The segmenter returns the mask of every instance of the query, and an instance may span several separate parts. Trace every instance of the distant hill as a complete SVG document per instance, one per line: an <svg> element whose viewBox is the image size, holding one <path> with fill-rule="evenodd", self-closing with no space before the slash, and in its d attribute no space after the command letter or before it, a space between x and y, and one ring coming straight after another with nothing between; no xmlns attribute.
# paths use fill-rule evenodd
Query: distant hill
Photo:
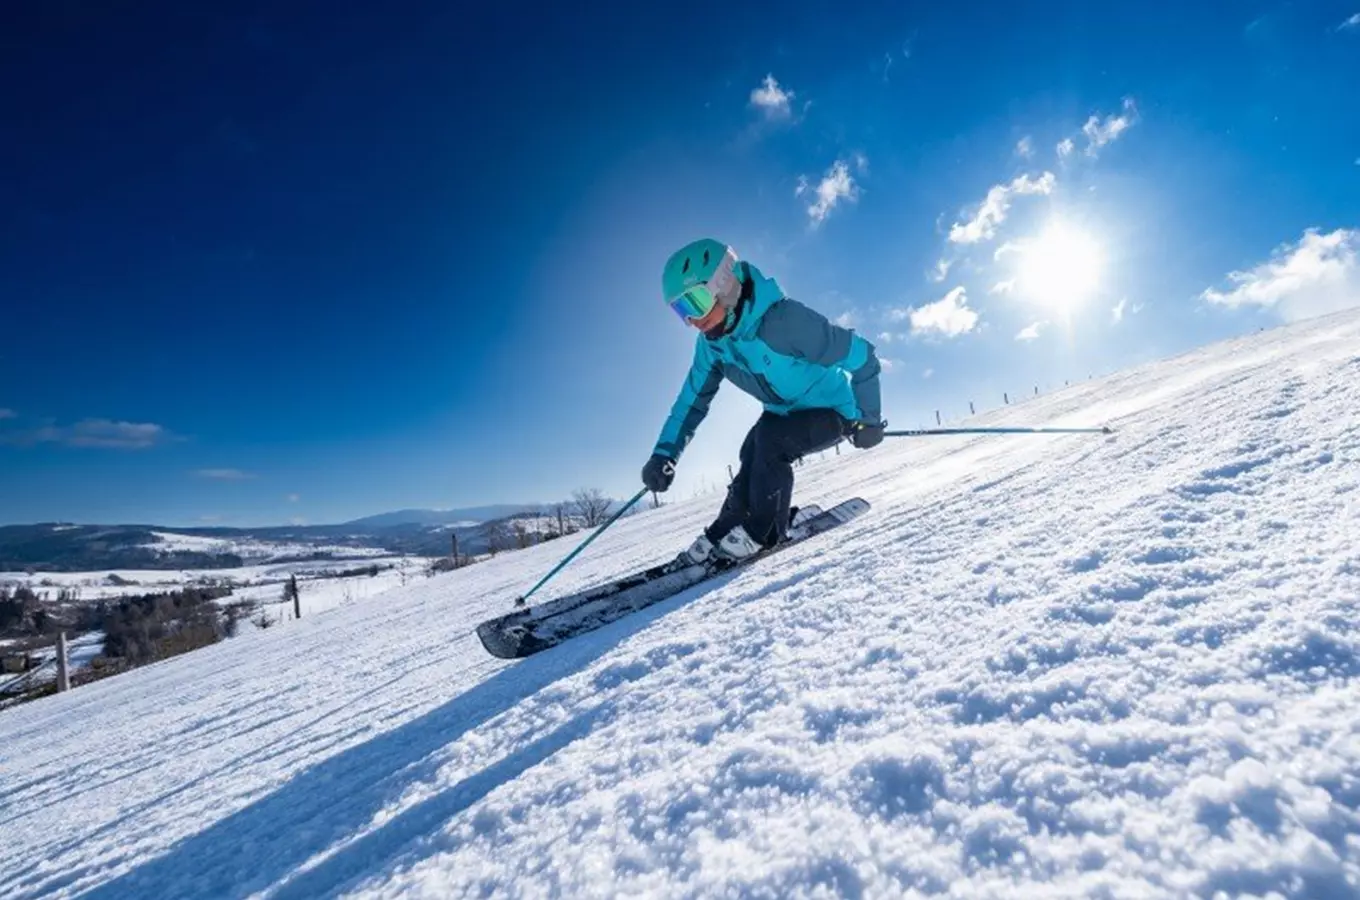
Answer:
<svg viewBox="0 0 1360 900"><path fill-rule="evenodd" d="M381 528L402 525L450 525L479 524L539 508L540 504L503 504L457 509L408 509L369 516L344 523L344 527L369 528Z"/></svg>
<svg viewBox="0 0 1360 900"><path fill-rule="evenodd" d="M360 559L380 554L442 556L450 552L453 536L457 535L460 554L482 554L488 551L493 531L505 531L508 520L537 517L537 504L503 504L448 510L411 509L375 515L340 524L274 526L251 528L212 527L184 528L140 524L100 525L53 523L0 526L0 572L31 571L69 572L120 569L204 569L314 559ZM527 524L523 529L534 534L545 529Z"/></svg>

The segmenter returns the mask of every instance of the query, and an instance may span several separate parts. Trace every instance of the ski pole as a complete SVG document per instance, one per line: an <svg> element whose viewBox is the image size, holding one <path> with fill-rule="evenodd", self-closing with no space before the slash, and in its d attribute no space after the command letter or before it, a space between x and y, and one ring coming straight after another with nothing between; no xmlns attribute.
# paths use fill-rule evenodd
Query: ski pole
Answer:
<svg viewBox="0 0 1360 900"><path fill-rule="evenodd" d="M970 434L1049 434L1072 433L1095 433L1112 434L1113 430L1107 426L1095 428L1003 427L989 428L944 428L909 430L885 431L884 437L907 437Z"/></svg>
<svg viewBox="0 0 1360 900"><path fill-rule="evenodd" d="M577 556L594 540L616 521L648 492L648 488L643 488L629 500L612 516L550 571L526 593L516 599L515 603L517 607L525 605L528 598L532 595Z"/></svg>

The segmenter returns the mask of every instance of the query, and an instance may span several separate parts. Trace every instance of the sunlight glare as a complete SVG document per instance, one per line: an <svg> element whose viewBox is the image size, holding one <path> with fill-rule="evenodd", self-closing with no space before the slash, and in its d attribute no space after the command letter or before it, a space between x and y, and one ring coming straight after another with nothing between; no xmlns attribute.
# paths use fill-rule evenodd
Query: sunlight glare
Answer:
<svg viewBox="0 0 1360 900"><path fill-rule="evenodd" d="M1102 267L1101 247L1090 235L1060 222L1049 224L1039 236L1025 247L1019 273L1019 282L1023 292L1046 307L1060 313L1072 310L1094 292L1098 285Z"/></svg>

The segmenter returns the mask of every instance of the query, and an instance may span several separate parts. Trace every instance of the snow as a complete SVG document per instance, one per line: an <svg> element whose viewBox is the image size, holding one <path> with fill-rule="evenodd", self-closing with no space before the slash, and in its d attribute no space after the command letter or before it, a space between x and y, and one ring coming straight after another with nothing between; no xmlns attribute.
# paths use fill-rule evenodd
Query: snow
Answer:
<svg viewBox="0 0 1360 900"><path fill-rule="evenodd" d="M874 509L842 528L527 660L508 664L485 655L472 633L585 536L553 541L54 696L0 713L0 795L8 828L0 849L0 895L7 897L574 897L845 896L1066 897L1265 896L1336 898L1360 896L1360 466L1360 314L1345 314L1233 341L977 417L979 425L1112 424L1117 434L900 440L801 467L798 501L826 504L859 493ZM669 556L715 512L711 496L625 518L570 565L547 593L564 592Z"/></svg>
<svg viewBox="0 0 1360 900"><path fill-rule="evenodd" d="M377 565L381 570L375 582L390 587L393 578L400 581L403 570L410 577L431 562L425 557L382 556L353 560L310 560L216 569L152 570L106 570L83 572L0 573L0 587L28 586L43 599L54 599L62 589L70 589L83 601L169 591L192 586L224 586L238 589L229 600L255 597L263 592L272 598L281 595L282 584L295 575L303 589L305 602L309 586L326 587L320 593L327 594L357 580L355 576L336 580L336 573ZM375 593L354 588L349 592L351 596L367 597ZM335 604L328 603L316 609L329 608Z"/></svg>
<svg viewBox="0 0 1360 900"><path fill-rule="evenodd" d="M181 552L212 554L234 554L247 561L264 562L296 557L306 558L321 554L327 554L340 558L381 556L388 552L377 548L349 546L331 546L248 539L230 539L156 531L151 531L154 541L143 546L162 554Z"/></svg>
<svg viewBox="0 0 1360 900"><path fill-rule="evenodd" d="M375 576L364 574L346 577L299 577L299 603L304 618L314 614L357 602L368 601L407 584L412 580L421 577L431 561L425 558L404 557L386 560L383 564L392 567L381 569ZM284 580L265 580L264 582L235 590L231 596L223 599L219 603L232 603L242 600L271 602L281 600ZM270 612L271 617L287 617L292 613L290 608Z"/></svg>

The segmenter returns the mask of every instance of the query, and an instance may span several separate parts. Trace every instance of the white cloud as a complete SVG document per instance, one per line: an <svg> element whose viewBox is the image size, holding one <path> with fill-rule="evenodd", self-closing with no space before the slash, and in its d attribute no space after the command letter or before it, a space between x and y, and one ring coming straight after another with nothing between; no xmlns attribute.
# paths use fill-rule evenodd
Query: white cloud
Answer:
<svg viewBox="0 0 1360 900"><path fill-rule="evenodd" d="M1022 158L1029 159L1033 157L1034 153L1033 142L1031 136L1024 136L1018 141L1015 149L1015 153Z"/></svg>
<svg viewBox="0 0 1360 900"><path fill-rule="evenodd" d="M898 362L890 358L883 357L879 359L881 368L885 371L888 372L894 371L898 366Z"/></svg>
<svg viewBox="0 0 1360 900"><path fill-rule="evenodd" d="M1016 253L1021 252L1025 249L1023 244L1013 241L1006 241L999 246L995 251L993 255L994 261L1000 261L1002 257L1010 253Z"/></svg>
<svg viewBox="0 0 1360 900"><path fill-rule="evenodd" d="M791 114L791 101L795 94L782 88L772 74L767 74L760 87L753 89L750 93L750 104L761 110L767 119L788 119Z"/></svg>
<svg viewBox="0 0 1360 900"><path fill-rule="evenodd" d="M17 417L17 413L11 409L5 408L0 408L0 420L11 419Z"/></svg>
<svg viewBox="0 0 1360 900"><path fill-rule="evenodd" d="M288 503L296 503L300 501L300 495L296 493L291 493L285 496Z"/></svg>
<svg viewBox="0 0 1360 900"><path fill-rule="evenodd" d="M922 373L922 379L929 379L933 376L934 372L933 368L926 368Z"/></svg>
<svg viewBox="0 0 1360 900"><path fill-rule="evenodd" d="M842 199L852 203L858 198L859 189L850 173L848 164L838 159L826 173L814 190L816 200L806 208L808 214L815 224L823 221ZM800 196L808 191L807 179L800 179L799 186L795 192L796 196Z"/></svg>
<svg viewBox="0 0 1360 900"><path fill-rule="evenodd" d="M875 342L879 344L888 344L892 342L895 336L889 332L885 331L880 333L875 337Z"/></svg>
<svg viewBox="0 0 1360 900"><path fill-rule="evenodd" d="M1065 159L1071 155L1075 150L1075 144L1070 138L1066 138L1059 142L1056 148L1057 153L1060 159Z"/></svg>
<svg viewBox="0 0 1360 900"><path fill-rule="evenodd" d="M957 223L952 226L949 235L949 240L954 243L969 244L991 239L1008 214L1013 197L1021 195L1047 195L1052 193L1056 184L1056 179L1052 172L1046 172L1037 178L1032 178L1028 175L1019 176L1010 183L993 186L971 220L964 224Z"/></svg>
<svg viewBox="0 0 1360 900"><path fill-rule="evenodd" d="M855 327L857 319L854 311L846 311L838 316L833 320L836 325L847 329Z"/></svg>
<svg viewBox="0 0 1360 900"><path fill-rule="evenodd" d="M948 274L952 265L951 261L942 258L938 261L933 269L928 273L927 277L932 281L937 283L944 281Z"/></svg>
<svg viewBox="0 0 1360 900"><path fill-rule="evenodd" d="M994 295L1007 295L1013 292L1016 284L1016 279L1012 278L998 282L991 287L988 293Z"/></svg>
<svg viewBox="0 0 1360 900"><path fill-rule="evenodd" d="M944 298L921 307L892 311L889 316L896 320L906 320L910 322L912 333L920 335L937 334L946 337L957 337L972 331L978 320L978 314L968 306L965 288L961 286L949 291Z"/></svg>
<svg viewBox="0 0 1360 900"><path fill-rule="evenodd" d="M1130 305L1127 297L1123 297L1111 310L1112 320L1116 324L1121 322L1125 316L1126 312L1131 315L1135 315L1143 309L1142 304L1134 304Z"/></svg>
<svg viewBox="0 0 1360 900"><path fill-rule="evenodd" d="M1347 18L1338 28L1338 30L1356 29L1360 29L1360 13L1356 13Z"/></svg>
<svg viewBox="0 0 1360 900"><path fill-rule="evenodd" d="M54 443L77 448L125 449L145 449L171 439L171 434L162 426L151 423L136 423L103 419L86 419L71 425L60 426L49 425L30 431L0 437L0 442L28 446L45 443Z"/></svg>
<svg viewBox="0 0 1360 900"><path fill-rule="evenodd" d="M1093 114L1087 121L1082 130L1088 141L1086 155L1094 157L1099 149L1113 142L1136 122L1136 108L1131 98L1126 98L1123 102L1123 110L1121 114L1113 114L1103 119Z"/></svg>
<svg viewBox="0 0 1360 900"><path fill-rule="evenodd" d="M235 468L210 468L197 470L193 473L196 477L214 480L246 480L256 477L252 474Z"/></svg>
<svg viewBox="0 0 1360 900"><path fill-rule="evenodd" d="M1294 321L1360 305L1360 229L1337 229L1325 235L1315 228L1308 229L1297 243L1282 245L1275 250L1270 260L1247 271L1235 271L1226 276L1232 287L1224 292L1210 287L1200 295L1208 303L1229 307L1253 306L1276 309L1285 321Z"/></svg>
<svg viewBox="0 0 1360 900"><path fill-rule="evenodd" d="M1040 332L1043 322L1035 322L1017 333L1015 337L1016 341L1032 341L1036 339L1040 336Z"/></svg>

